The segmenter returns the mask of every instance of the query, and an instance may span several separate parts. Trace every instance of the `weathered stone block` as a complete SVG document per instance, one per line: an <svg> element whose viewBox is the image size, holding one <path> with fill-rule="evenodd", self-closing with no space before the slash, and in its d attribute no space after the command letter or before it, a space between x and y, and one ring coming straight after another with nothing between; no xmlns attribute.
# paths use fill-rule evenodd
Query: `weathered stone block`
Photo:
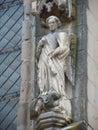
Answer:
<svg viewBox="0 0 98 130"><path fill-rule="evenodd" d="M24 20L23 25L22 33L23 33L22 39L24 40L28 40L31 39L32 35L32 25L30 20Z"/></svg>

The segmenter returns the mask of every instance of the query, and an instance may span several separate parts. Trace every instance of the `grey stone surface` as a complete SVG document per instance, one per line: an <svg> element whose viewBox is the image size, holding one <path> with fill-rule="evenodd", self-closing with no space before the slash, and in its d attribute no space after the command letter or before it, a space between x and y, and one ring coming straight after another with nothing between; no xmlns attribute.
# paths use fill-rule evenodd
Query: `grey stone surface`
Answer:
<svg viewBox="0 0 98 130"><path fill-rule="evenodd" d="M78 121L82 119L86 119L85 120L87 119L86 115L87 117L86 110L86 99L87 101L86 93L87 89L86 91L87 81L87 71L86 64L87 66L87 61L86 56L87 58L86 52L87 48L86 45L87 47L87 42L86 35L88 33L85 33L85 36L84 33L84 27L85 29L87 25L86 21L87 20L83 18L86 17L86 6L85 6L87 1L83 0L84 1L78 0L77 3L78 4L77 9L77 22L78 34L77 32L78 38L77 52L76 69L76 83L74 89L73 88L74 97L76 97L75 101L74 99L73 102L73 114L74 120ZM81 13L82 12L84 13ZM86 29L85 31L86 32Z"/></svg>
<svg viewBox="0 0 98 130"><path fill-rule="evenodd" d="M98 95L97 97L98 93L98 77L97 79L98 75L98 59L97 61L98 57L98 28L98 1L96 0L94 2L94 4L92 1L88 0L87 18L88 30L88 37L87 46L88 44L87 53L87 64L88 62L87 66L88 70L87 76L88 74L88 78L87 83L88 81L87 88L88 91L87 92L88 99L87 106L87 110L88 122L90 125L88 129L89 130L95 129L94 130L98 129Z"/></svg>

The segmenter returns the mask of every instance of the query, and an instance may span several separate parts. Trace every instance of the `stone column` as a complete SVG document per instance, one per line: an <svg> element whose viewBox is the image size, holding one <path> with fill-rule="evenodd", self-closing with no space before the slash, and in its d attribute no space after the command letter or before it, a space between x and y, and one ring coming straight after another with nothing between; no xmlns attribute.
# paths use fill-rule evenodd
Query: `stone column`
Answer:
<svg viewBox="0 0 98 130"><path fill-rule="evenodd" d="M29 110L29 105L32 99L34 84L34 73L35 75L34 71L35 63L34 59L35 55L34 56L35 52L35 29L34 27L35 19L34 15L33 17L31 13L32 1L30 0L24 0L24 17L23 26L22 33L23 31L22 38L23 42L22 43L22 57L21 55L22 59L21 72L21 82L20 99L18 115L18 118L17 123L18 121L17 129L20 130L30 130L30 119L29 115L30 117Z"/></svg>

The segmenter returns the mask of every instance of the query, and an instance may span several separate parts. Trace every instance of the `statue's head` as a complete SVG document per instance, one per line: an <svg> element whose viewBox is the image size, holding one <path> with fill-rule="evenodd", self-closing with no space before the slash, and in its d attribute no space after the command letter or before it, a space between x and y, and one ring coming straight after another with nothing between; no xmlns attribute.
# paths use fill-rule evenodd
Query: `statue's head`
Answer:
<svg viewBox="0 0 98 130"><path fill-rule="evenodd" d="M61 26L61 23L58 17L54 16L49 16L46 20L46 24L47 24L50 30L50 31L54 31Z"/></svg>

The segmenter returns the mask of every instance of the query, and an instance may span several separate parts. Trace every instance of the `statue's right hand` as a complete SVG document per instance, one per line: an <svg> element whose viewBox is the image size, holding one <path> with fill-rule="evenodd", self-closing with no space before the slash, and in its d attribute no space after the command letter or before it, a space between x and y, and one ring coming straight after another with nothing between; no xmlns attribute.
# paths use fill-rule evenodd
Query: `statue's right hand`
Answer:
<svg viewBox="0 0 98 130"><path fill-rule="evenodd" d="M38 43L38 47L44 46L43 45L43 43L41 39Z"/></svg>
<svg viewBox="0 0 98 130"><path fill-rule="evenodd" d="M46 42L45 38L44 37L39 41L38 46L44 46L44 45Z"/></svg>

